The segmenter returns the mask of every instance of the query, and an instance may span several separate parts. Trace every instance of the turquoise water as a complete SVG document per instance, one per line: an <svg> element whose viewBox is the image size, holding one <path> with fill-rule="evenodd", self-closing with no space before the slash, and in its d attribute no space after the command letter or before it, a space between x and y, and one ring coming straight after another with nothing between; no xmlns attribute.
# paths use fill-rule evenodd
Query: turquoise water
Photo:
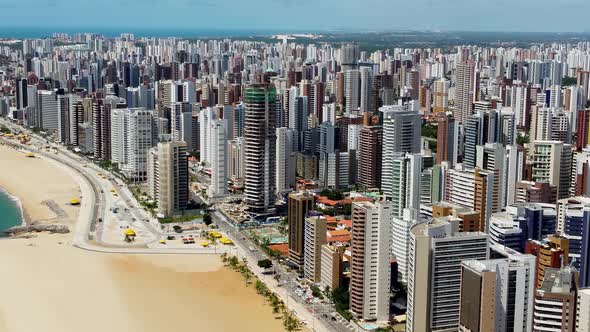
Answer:
<svg viewBox="0 0 590 332"><path fill-rule="evenodd" d="M13 226L20 225L22 222L22 217L20 208L17 202L16 202L4 191L0 187L0 231L7 229ZM0 236L4 235L0 232Z"/></svg>

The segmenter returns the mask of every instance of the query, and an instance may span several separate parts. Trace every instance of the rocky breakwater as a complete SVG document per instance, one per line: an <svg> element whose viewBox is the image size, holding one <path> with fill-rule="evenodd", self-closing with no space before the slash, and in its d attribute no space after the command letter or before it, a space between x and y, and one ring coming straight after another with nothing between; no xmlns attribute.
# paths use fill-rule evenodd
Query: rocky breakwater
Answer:
<svg viewBox="0 0 590 332"><path fill-rule="evenodd" d="M64 234L70 232L68 226L60 224L48 224L50 225L42 224L36 225L25 225L12 227L3 231L5 233L11 235L17 235L25 233L38 232L44 232Z"/></svg>

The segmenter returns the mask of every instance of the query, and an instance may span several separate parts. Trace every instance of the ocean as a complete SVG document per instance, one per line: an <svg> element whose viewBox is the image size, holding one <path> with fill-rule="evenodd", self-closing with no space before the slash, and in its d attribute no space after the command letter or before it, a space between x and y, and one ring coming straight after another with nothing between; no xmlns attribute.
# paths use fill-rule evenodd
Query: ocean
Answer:
<svg viewBox="0 0 590 332"><path fill-rule="evenodd" d="M21 225L22 221L22 216L20 207L18 203L10 196L5 191L0 188L0 231L4 230L13 226ZM4 236L1 232L0 236Z"/></svg>
<svg viewBox="0 0 590 332"><path fill-rule="evenodd" d="M212 38L235 37L264 36L281 33L281 30L277 30L251 29L247 30L233 29L186 29L144 28L92 27L81 27L77 28L67 27L6 27L0 26L0 38L45 38L50 37L54 32L71 34L80 33L96 33L101 34L107 37L114 37L118 36L122 33L132 33L137 37L168 37L191 38ZM291 31L294 33L299 31Z"/></svg>

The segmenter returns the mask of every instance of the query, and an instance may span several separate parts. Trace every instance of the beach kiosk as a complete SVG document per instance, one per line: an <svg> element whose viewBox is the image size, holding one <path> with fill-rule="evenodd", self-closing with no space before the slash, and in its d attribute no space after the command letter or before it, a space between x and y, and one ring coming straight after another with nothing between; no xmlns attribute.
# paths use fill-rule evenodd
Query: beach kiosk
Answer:
<svg viewBox="0 0 590 332"><path fill-rule="evenodd" d="M135 240L136 234L134 230L130 228L129 228L124 231L125 239L126 242L132 242Z"/></svg>

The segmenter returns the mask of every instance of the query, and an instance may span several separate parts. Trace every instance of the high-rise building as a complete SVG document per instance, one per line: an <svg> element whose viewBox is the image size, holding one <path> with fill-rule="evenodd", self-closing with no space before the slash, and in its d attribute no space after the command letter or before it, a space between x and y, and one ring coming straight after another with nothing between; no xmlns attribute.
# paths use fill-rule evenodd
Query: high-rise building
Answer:
<svg viewBox="0 0 590 332"><path fill-rule="evenodd" d="M111 141L111 119L113 111L116 109L126 108L126 104L117 97L109 95L103 99L97 99L92 102L92 117L94 132L94 157L99 160L104 161L110 161L112 156Z"/></svg>
<svg viewBox="0 0 590 332"><path fill-rule="evenodd" d="M464 233L454 232L451 224L447 221L435 219L413 225L410 230L410 235L408 281L408 294L406 331L414 332L423 331L455 331L459 328L460 308L460 293L461 261L468 260L484 260L489 258L488 235L481 232L470 232Z"/></svg>
<svg viewBox="0 0 590 332"><path fill-rule="evenodd" d="M304 268L303 266L304 277L315 283L320 282L321 280L321 269L322 247L326 242L326 218L319 216L312 216L305 218L304 225Z"/></svg>
<svg viewBox="0 0 590 332"><path fill-rule="evenodd" d="M458 156L459 138L459 129L452 115L444 113L437 114L437 148L436 163L440 165L443 162L448 162L451 167L456 164Z"/></svg>
<svg viewBox="0 0 590 332"><path fill-rule="evenodd" d="M438 113L440 112L445 113L449 110L449 94L450 82L444 78L442 78L434 82L434 93L433 108L433 112Z"/></svg>
<svg viewBox="0 0 590 332"><path fill-rule="evenodd" d="M392 239L393 237L391 252L392 250L393 258L397 261L398 271L398 281L407 284L408 278L408 254L410 238L410 230L411 226L418 222L417 217L417 210L413 209L403 209L403 216L392 216Z"/></svg>
<svg viewBox="0 0 590 332"><path fill-rule="evenodd" d="M308 212L313 210L314 206L314 196L310 193L306 191L302 191L289 194L288 201L289 243L289 260L300 266L304 266L304 251L305 239L304 224Z"/></svg>
<svg viewBox="0 0 590 332"><path fill-rule="evenodd" d="M186 209L189 197L189 181L187 151L185 142L159 142L156 148L152 148L148 154L148 189L152 194L158 203L158 217L167 217Z"/></svg>
<svg viewBox="0 0 590 332"><path fill-rule="evenodd" d="M534 141L531 148L532 154L532 180L536 182L545 182L557 187L559 200L560 199L569 197L571 178L572 152L572 146L558 141Z"/></svg>
<svg viewBox="0 0 590 332"><path fill-rule="evenodd" d="M463 124L472 113L473 105L475 98L475 62L470 60L457 64L456 73L457 80L455 90L455 105L454 116L458 123Z"/></svg>
<svg viewBox="0 0 590 332"><path fill-rule="evenodd" d="M57 103L58 109L57 120L57 134L59 142L63 144L69 144L70 140L70 96L61 94L57 96Z"/></svg>
<svg viewBox="0 0 590 332"><path fill-rule="evenodd" d="M274 204L275 186L275 163L273 159L276 155L276 134L274 108L276 91L272 85L250 85L245 88L245 104L246 108L244 136L245 140L245 181L244 200L250 211L257 212L265 212Z"/></svg>
<svg viewBox="0 0 590 332"><path fill-rule="evenodd" d="M337 246L325 244L321 248L321 281L322 289L328 287L332 290L339 288L341 284L342 275L343 269L342 264L345 247L343 246Z"/></svg>
<svg viewBox="0 0 590 332"><path fill-rule="evenodd" d="M510 252L507 258L488 260L466 260L461 262L461 290L460 331L513 331L524 332L531 331L532 327L534 288L534 276L535 256L525 255L514 252Z"/></svg>
<svg viewBox="0 0 590 332"><path fill-rule="evenodd" d="M367 188L378 188L381 184L382 160L383 130L381 126L365 126L360 131L359 140L358 163L358 184Z"/></svg>
<svg viewBox="0 0 590 332"><path fill-rule="evenodd" d="M552 268L559 268L568 264L569 260L569 239L557 236L551 236L545 240L530 240L526 242L525 249L525 253L536 256L535 283L535 287L537 288L541 287L546 274L547 269Z"/></svg>
<svg viewBox="0 0 590 332"><path fill-rule="evenodd" d="M589 134L590 128L590 109L585 109L577 111L577 125L576 132L577 130L576 150L580 151L587 146L590 142L590 138ZM575 110L572 111L575 113Z"/></svg>
<svg viewBox="0 0 590 332"><path fill-rule="evenodd" d="M491 208L493 212L497 212L507 205L508 169L506 161L506 150L502 144L498 143L487 143L484 145L480 145L476 147L476 166L480 169L493 174L493 182L491 201Z"/></svg>
<svg viewBox="0 0 590 332"><path fill-rule="evenodd" d="M192 150L192 132L193 134L192 125L192 108L190 103L184 102L176 102L171 104L171 132L172 140L177 141L183 141L187 143L188 150Z"/></svg>
<svg viewBox="0 0 590 332"><path fill-rule="evenodd" d="M535 291L535 295L532 332L552 331L574 332L576 323L576 287L574 272L569 268L557 269L549 268L546 271L541 287Z"/></svg>
<svg viewBox="0 0 590 332"><path fill-rule="evenodd" d="M244 141L243 137L238 137L238 138L229 142L228 147L228 164L229 162L228 171L228 176L232 181L234 187L242 187L245 174L244 171Z"/></svg>
<svg viewBox="0 0 590 332"><path fill-rule="evenodd" d="M373 73L370 68L366 67L360 67L360 105L359 109L362 113L371 111L371 93L373 77Z"/></svg>
<svg viewBox="0 0 590 332"><path fill-rule="evenodd" d="M346 70L344 77L344 86L345 108L345 112L350 113L356 112L359 110L360 102L360 72L356 69L351 70Z"/></svg>
<svg viewBox="0 0 590 332"><path fill-rule="evenodd" d="M387 202L372 203L368 202L354 202L352 208L351 270L350 293L350 309L355 316L364 320L374 320L383 322L389 320L390 262L391 224L391 203Z"/></svg>
<svg viewBox="0 0 590 332"><path fill-rule="evenodd" d="M388 196L395 184L393 179L400 174L395 167L394 162L398 155L397 153L420 153L421 125L421 120L420 115L414 106L414 101L404 105L381 106L380 111L383 115L383 138L381 176L381 187Z"/></svg>
<svg viewBox="0 0 590 332"><path fill-rule="evenodd" d="M468 168L473 168L476 166L477 150L477 146L484 144L484 124L483 117L480 113L476 113L465 118L463 122L464 138L462 158L463 156L463 165Z"/></svg>
<svg viewBox="0 0 590 332"><path fill-rule="evenodd" d="M16 80L16 106L17 110L25 109L28 105L28 82L26 78L20 78Z"/></svg>
<svg viewBox="0 0 590 332"><path fill-rule="evenodd" d="M119 168L129 179L136 180L144 180L147 175L147 160L148 150L154 145L153 134L154 125L153 118L153 111L149 111L142 108L136 108L134 109L115 109L111 115L111 134L112 156L112 162L119 164Z"/></svg>
<svg viewBox="0 0 590 332"><path fill-rule="evenodd" d="M420 205L422 190L422 180L424 161L424 156L420 154L409 154L395 153L389 159L390 177L387 181L382 183L388 185L381 188L385 197L392 202L392 216L401 216L404 208L408 208L419 209Z"/></svg>
<svg viewBox="0 0 590 332"><path fill-rule="evenodd" d="M227 177L227 169L228 163L226 131L227 120L216 120L211 123L209 142L209 149L211 150L210 157L211 180L208 192L208 196L211 198L217 198L226 196L228 194Z"/></svg>
<svg viewBox="0 0 590 332"><path fill-rule="evenodd" d="M295 183L296 173L296 164L295 155L293 152L293 146L294 130L284 127L276 128L276 155L275 159L276 165L276 192L278 197L283 193L289 192Z"/></svg>
<svg viewBox="0 0 590 332"><path fill-rule="evenodd" d="M590 209L586 208L579 210L575 210L573 209L566 211L563 234L564 237L569 240L569 258L571 265L579 271L578 285L583 288L590 287Z"/></svg>
<svg viewBox="0 0 590 332"><path fill-rule="evenodd" d="M57 99L57 95L55 91L47 90L38 90L37 93L37 108L38 120L36 121L40 126L43 130L50 131L54 131L58 129L59 105Z"/></svg>
<svg viewBox="0 0 590 332"><path fill-rule="evenodd" d="M590 332L590 310L587 309L590 308L590 288L584 288L582 289L578 289L577 294L577 302L576 306L577 310L576 319L576 323L575 332Z"/></svg>
<svg viewBox="0 0 590 332"><path fill-rule="evenodd" d="M483 231L487 229L486 221L488 220L492 212L493 174L477 169L462 170L456 169L451 169L446 171L444 199L452 203L463 207L472 209L479 213L478 224L478 230Z"/></svg>

